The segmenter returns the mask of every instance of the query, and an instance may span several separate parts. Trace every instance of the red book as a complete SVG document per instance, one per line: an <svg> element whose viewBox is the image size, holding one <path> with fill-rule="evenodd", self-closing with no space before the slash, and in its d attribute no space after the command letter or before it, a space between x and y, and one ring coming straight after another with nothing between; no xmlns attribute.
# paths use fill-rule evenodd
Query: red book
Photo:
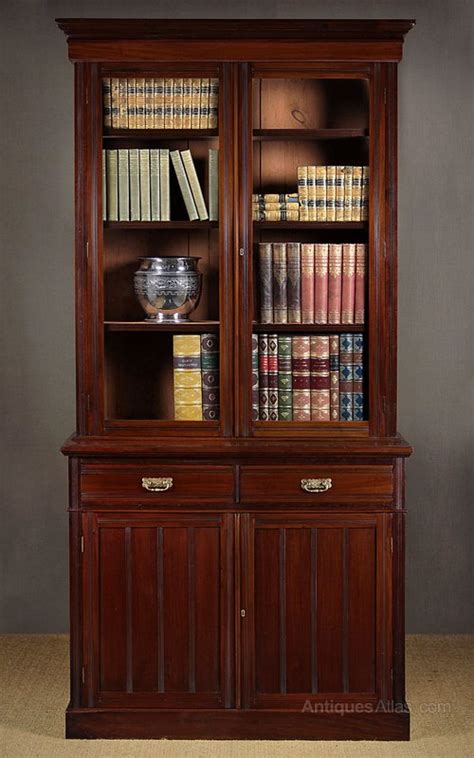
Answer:
<svg viewBox="0 0 474 758"><path fill-rule="evenodd" d="M302 243L301 246L301 301L302 323L314 323L314 244Z"/></svg>
<svg viewBox="0 0 474 758"><path fill-rule="evenodd" d="M310 378L311 400L311 421L326 421L330 420L330 382L329 359L329 336L311 336L310 341Z"/></svg>
<svg viewBox="0 0 474 758"><path fill-rule="evenodd" d="M314 297L315 303L315 323L326 324L328 319L328 244L316 244L314 257L315 273L314 283L315 293Z"/></svg>
<svg viewBox="0 0 474 758"><path fill-rule="evenodd" d="M329 244L328 287L328 323L337 324L341 324L341 307L342 285L342 244Z"/></svg>
<svg viewBox="0 0 474 758"><path fill-rule="evenodd" d="M311 415L310 372L310 336L292 336L292 375L293 397L293 421L311 421Z"/></svg>
<svg viewBox="0 0 474 758"><path fill-rule="evenodd" d="M356 245L351 243L343 244L342 281L341 314L341 323L346 324L350 324L354 323L355 282Z"/></svg>
<svg viewBox="0 0 474 758"><path fill-rule="evenodd" d="M361 243L356 245L356 258L355 281L355 315L354 317L355 323L360 324L364 323L365 317L365 287L366 265L366 245Z"/></svg>

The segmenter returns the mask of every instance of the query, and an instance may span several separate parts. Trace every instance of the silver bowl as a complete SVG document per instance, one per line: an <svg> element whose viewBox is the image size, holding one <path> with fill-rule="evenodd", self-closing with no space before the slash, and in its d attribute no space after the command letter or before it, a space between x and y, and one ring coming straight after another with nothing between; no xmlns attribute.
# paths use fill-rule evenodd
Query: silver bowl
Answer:
<svg viewBox="0 0 474 758"><path fill-rule="evenodd" d="M200 298L202 285L202 274L197 271L199 257L145 257L140 259L140 266L134 275L134 285L135 293L146 315L146 320L162 322L177 322L189 320L189 315L197 306Z"/></svg>

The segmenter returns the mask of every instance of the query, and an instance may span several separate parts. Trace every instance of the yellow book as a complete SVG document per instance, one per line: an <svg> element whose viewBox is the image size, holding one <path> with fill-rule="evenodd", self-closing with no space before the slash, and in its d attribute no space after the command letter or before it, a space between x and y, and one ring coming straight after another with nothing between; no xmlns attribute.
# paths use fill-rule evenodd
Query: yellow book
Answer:
<svg viewBox="0 0 474 758"><path fill-rule="evenodd" d="M173 357L174 391L175 420L202 420L202 389L201 366L201 340L200 335L177 334L173 336Z"/></svg>
<svg viewBox="0 0 474 758"><path fill-rule="evenodd" d="M173 119L173 78L165 78L164 83L164 128L169 129L174 128Z"/></svg>
<svg viewBox="0 0 474 758"><path fill-rule="evenodd" d="M200 104L200 114L199 129L205 129L209 128L209 78L202 78L201 81Z"/></svg>
<svg viewBox="0 0 474 758"><path fill-rule="evenodd" d="M149 78L145 78L145 128L147 129L154 128L154 115L153 111L154 89L153 79Z"/></svg>
<svg viewBox="0 0 474 758"><path fill-rule="evenodd" d="M126 78L119 78L119 122L118 127L121 129L128 129L128 116L127 109L128 105L127 94L128 83Z"/></svg>
<svg viewBox="0 0 474 758"><path fill-rule="evenodd" d="M164 78L154 78L153 83L154 92L153 99L153 123L155 129L164 129Z"/></svg>
<svg viewBox="0 0 474 758"><path fill-rule="evenodd" d="M103 104L103 124L105 128L111 128L112 124L112 115L111 92L111 78L102 78Z"/></svg>
<svg viewBox="0 0 474 758"><path fill-rule="evenodd" d="M343 221L352 221L352 186L353 166L344 166L344 200Z"/></svg>
<svg viewBox="0 0 474 758"><path fill-rule="evenodd" d="M140 77L141 78L136 78L136 128L141 129L145 129L145 79Z"/></svg>
<svg viewBox="0 0 474 758"><path fill-rule="evenodd" d="M316 166L316 221L326 221L326 166Z"/></svg>
<svg viewBox="0 0 474 758"><path fill-rule="evenodd" d="M308 166L298 166L297 170L298 190L299 206L300 204L299 213L299 220L304 221L309 221L308 206Z"/></svg>
<svg viewBox="0 0 474 758"><path fill-rule="evenodd" d="M183 129L191 129L192 105L192 78L183 78Z"/></svg>
<svg viewBox="0 0 474 758"><path fill-rule="evenodd" d="M208 124L209 128L214 129L218 128L218 104L219 82L219 78L211 78L209 81L209 120Z"/></svg>
<svg viewBox="0 0 474 758"><path fill-rule="evenodd" d="M362 175L362 166L354 166L352 176L352 210L351 221L361 221L361 197Z"/></svg>
<svg viewBox="0 0 474 758"><path fill-rule="evenodd" d="M308 221L317 221L317 213L316 176L317 167L310 164L307 168L307 189L308 197L307 201L308 209Z"/></svg>
<svg viewBox="0 0 474 758"><path fill-rule="evenodd" d="M336 166L326 166L326 221L336 221Z"/></svg>
<svg viewBox="0 0 474 758"><path fill-rule="evenodd" d="M201 80L198 78L193 78L192 81L191 104L191 128L200 129L200 104L201 84Z"/></svg>
<svg viewBox="0 0 474 758"><path fill-rule="evenodd" d="M344 221L344 166L335 166L335 221Z"/></svg>
<svg viewBox="0 0 474 758"><path fill-rule="evenodd" d="M129 78L127 81L127 101L128 123L128 128L135 129L136 127L137 116L136 111L136 78Z"/></svg>

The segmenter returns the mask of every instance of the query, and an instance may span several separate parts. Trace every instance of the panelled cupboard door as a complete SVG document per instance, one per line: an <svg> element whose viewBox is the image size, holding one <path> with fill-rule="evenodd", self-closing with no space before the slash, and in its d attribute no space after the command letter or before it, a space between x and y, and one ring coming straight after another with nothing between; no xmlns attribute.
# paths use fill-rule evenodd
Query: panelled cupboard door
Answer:
<svg viewBox="0 0 474 758"><path fill-rule="evenodd" d="M93 630L91 639L84 639L84 656L92 658L86 668L85 699L89 705L101 706L218 708L232 705L231 629L233 566L231 516L215 514L123 514L105 515L93 513L85 516L84 588L86 598L89 587L89 601L85 606L92 619L84 626Z"/></svg>
<svg viewBox="0 0 474 758"><path fill-rule="evenodd" d="M322 701L376 703L389 697L391 648L390 621L390 545L391 517L384 514L345 516L282 513L277 515L252 514L242 517L242 648L243 708L280 708L301 710Z"/></svg>

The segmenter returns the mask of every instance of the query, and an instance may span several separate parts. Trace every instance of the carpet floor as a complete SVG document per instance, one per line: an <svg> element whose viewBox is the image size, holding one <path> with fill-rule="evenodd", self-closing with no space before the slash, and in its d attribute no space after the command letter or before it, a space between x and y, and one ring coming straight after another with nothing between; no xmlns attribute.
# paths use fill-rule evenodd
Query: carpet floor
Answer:
<svg viewBox="0 0 474 758"><path fill-rule="evenodd" d="M407 643L407 665L408 699L412 715L412 742L388 743L384 742L228 741L97 741L64 740L64 712L68 699L68 637L60 635L0 635L0 755L6 758L50 758L73 756L97 758L136 758L313 758L353 758L420 756L424 758L471 758L474 754L473 706L474 656L474 636L410 636Z"/></svg>

